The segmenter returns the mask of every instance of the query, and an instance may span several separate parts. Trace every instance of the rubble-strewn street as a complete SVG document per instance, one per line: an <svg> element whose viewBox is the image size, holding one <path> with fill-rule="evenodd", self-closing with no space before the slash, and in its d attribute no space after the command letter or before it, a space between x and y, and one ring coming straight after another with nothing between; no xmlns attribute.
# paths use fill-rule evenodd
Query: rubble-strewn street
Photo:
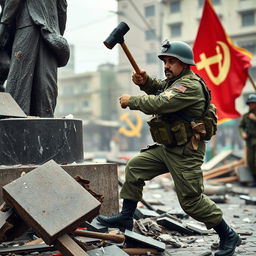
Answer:
<svg viewBox="0 0 256 256"><path fill-rule="evenodd" d="M225 194L226 202L218 204L224 212L224 218L240 235L243 241L241 246L236 249L236 255L256 255L256 236L255 232L256 224L256 203L255 199L256 193L256 188L251 188L232 183L230 191ZM211 246L218 242L218 238L217 234L212 233L208 235L184 236L178 236L182 244L180 248L175 248L167 245L167 248L163 255L179 256L188 255L213 255L210 253L214 253L213 246ZM152 181L146 189L145 199L149 201L153 199L160 202L164 203L164 206L157 206L163 208L167 207L168 211L176 213L182 211L178 204L177 198L175 192L170 187L170 182L168 187L168 180L165 178L159 178L160 182ZM240 198L240 196L245 194L254 197L254 201L252 202ZM181 220L184 222L190 222L200 224L191 218ZM214 199L220 199L222 196L210 196ZM162 188L157 188L158 184L162 184ZM220 185L216 185L217 189Z"/></svg>
<svg viewBox="0 0 256 256"><path fill-rule="evenodd" d="M183 256L187 255L200 256L214 255L218 245L218 237L212 230L207 231L203 225L191 218L180 208L171 178L168 174L157 177L146 184L144 192L144 203L140 203L135 215L134 233L129 234L113 229L98 229L103 235L89 238L90 233L80 236L86 229L82 229L76 233L76 241L86 249L88 255L151 255L174 256ZM242 239L242 244L236 250L236 255L256 255L256 239L255 235L256 221L256 188L244 186L238 183L226 184L211 184L208 180L205 183L205 192L216 202L217 202L223 211L225 220L238 232ZM0 255L59 255L59 253L54 247L46 245L32 232L28 232L11 242L5 242L0 245ZM126 247L141 247L140 238L145 243L143 247L151 248L151 254L137 254ZM165 251L161 252L161 245L158 241L164 242L166 246ZM123 168L119 169L119 178L123 179ZM147 239L155 239L146 246L147 244ZM135 234L145 236L137 238ZM129 240L135 237L135 242ZM19 245L25 245L25 247L19 247ZM7 249L10 253L4 253ZM21 252L16 250L22 248ZM169 223L173 226L170 229Z"/></svg>

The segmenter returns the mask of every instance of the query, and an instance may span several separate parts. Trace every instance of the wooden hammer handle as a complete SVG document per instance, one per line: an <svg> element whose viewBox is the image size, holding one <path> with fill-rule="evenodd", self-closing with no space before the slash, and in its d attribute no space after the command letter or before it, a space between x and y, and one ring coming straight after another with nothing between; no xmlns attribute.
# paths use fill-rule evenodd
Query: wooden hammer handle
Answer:
<svg viewBox="0 0 256 256"><path fill-rule="evenodd" d="M147 253L156 254L159 252L155 249L149 248L124 248L123 251L125 251L127 254L132 255L147 255Z"/></svg>
<svg viewBox="0 0 256 256"><path fill-rule="evenodd" d="M109 240L114 241L118 243L123 243L125 239L124 235L113 235L104 233L88 231L77 230L71 233L75 234L73 235L79 236L95 238L97 238L105 240Z"/></svg>
<svg viewBox="0 0 256 256"><path fill-rule="evenodd" d="M134 69L137 74L140 74L140 70L132 55L129 50L125 43L125 42L119 44L121 45L121 46L126 55Z"/></svg>

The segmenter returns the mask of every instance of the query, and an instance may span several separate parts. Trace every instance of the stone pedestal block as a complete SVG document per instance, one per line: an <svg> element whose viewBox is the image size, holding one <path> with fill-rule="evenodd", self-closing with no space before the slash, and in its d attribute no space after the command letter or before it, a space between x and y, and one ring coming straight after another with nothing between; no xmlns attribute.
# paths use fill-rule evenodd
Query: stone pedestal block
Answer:
<svg viewBox="0 0 256 256"><path fill-rule="evenodd" d="M82 120L73 119L41 118L9 118L0 120L0 165L35 164L40 165L52 159L59 164L67 164L75 162L83 162L83 137Z"/></svg>

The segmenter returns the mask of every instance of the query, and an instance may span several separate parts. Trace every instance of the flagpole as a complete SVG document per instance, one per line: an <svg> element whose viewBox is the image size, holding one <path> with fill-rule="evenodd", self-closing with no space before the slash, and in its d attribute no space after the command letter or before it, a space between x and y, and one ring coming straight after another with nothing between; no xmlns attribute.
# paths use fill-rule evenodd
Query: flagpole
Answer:
<svg viewBox="0 0 256 256"><path fill-rule="evenodd" d="M248 77L250 81L252 84L252 85L256 91L256 85L253 79L249 73L248 76Z"/></svg>

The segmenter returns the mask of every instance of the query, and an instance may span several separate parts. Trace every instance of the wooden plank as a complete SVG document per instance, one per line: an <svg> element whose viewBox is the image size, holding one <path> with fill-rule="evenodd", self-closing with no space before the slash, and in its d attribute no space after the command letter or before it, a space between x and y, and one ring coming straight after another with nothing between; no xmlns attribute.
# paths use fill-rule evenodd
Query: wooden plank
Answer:
<svg viewBox="0 0 256 256"><path fill-rule="evenodd" d="M222 166L206 172L203 172L203 175L204 179L208 179L216 177L227 173L233 171L232 167L233 168L244 164L244 159L240 159L240 160L235 161L231 163L226 164Z"/></svg>
<svg viewBox="0 0 256 256"><path fill-rule="evenodd" d="M16 211L28 226L32 227L35 232L48 244L50 244L60 236L70 232L76 228L82 223L89 219L91 219L97 215L101 204L86 190L59 166L59 165L52 160L35 169L27 174L8 184L3 187L3 196L6 202L14 207Z"/></svg>
<svg viewBox="0 0 256 256"><path fill-rule="evenodd" d="M234 175L234 176L225 177L216 179L211 179L210 182L215 183L224 183L229 182L236 181L238 180L238 176Z"/></svg>
<svg viewBox="0 0 256 256"><path fill-rule="evenodd" d="M65 234L58 238L57 238L55 242L54 243L55 246L63 255L68 256L88 256L88 254L72 239L69 235Z"/></svg>

